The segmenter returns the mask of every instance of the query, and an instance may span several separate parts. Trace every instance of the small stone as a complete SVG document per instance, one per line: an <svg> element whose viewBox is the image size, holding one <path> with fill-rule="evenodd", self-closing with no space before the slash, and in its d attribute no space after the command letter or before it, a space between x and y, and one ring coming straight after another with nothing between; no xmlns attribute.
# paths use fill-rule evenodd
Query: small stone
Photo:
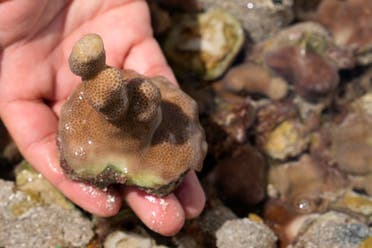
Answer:
<svg viewBox="0 0 372 248"><path fill-rule="evenodd" d="M263 224L264 222L262 218L258 215L254 213L249 213L248 215L248 219L250 219L252 221Z"/></svg>
<svg viewBox="0 0 372 248"><path fill-rule="evenodd" d="M231 156L219 161L217 166L214 172L216 177L216 183L220 197L220 198L229 202L240 203L245 206L252 206L262 201L265 196L266 191L267 165L263 156L258 150L251 146L246 145L238 148L236 150Z"/></svg>
<svg viewBox="0 0 372 248"><path fill-rule="evenodd" d="M289 120L282 123L271 132L264 147L264 151L271 157L275 159L280 159L282 160L299 155L308 147L309 142L309 138L306 131L304 127L299 121Z"/></svg>
<svg viewBox="0 0 372 248"><path fill-rule="evenodd" d="M243 30L240 24L233 16L229 14L223 9L214 9L204 13L192 14L185 14L175 17L174 24L168 33L163 46L165 54L173 67L177 75L183 78L191 77L190 75L207 80L213 80L221 76L231 64L242 47L245 39Z"/></svg>
<svg viewBox="0 0 372 248"><path fill-rule="evenodd" d="M41 205L33 200L23 192L16 190L13 182L5 181L0 179L0 199L2 199L0 203L0 247L10 248L19 247L30 247L47 248L60 246L63 247L85 247L93 237L93 225L89 220L82 216L80 212L76 209L65 209L57 205Z"/></svg>
<svg viewBox="0 0 372 248"><path fill-rule="evenodd" d="M291 243L293 239L297 234L297 228L293 228L292 222L296 220L298 215L289 204L285 201L278 199L273 198L269 198L265 203L263 211L263 217L268 226L270 227L278 238L279 239L280 247L287 247Z"/></svg>
<svg viewBox="0 0 372 248"><path fill-rule="evenodd" d="M236 219L237 218L235 214L228 208L221 204L206 210L205 213L202 214L200 218L200 224L201 230L210 235L214 234L224 223L230 220Z"/></svg>
<svg viewBox="0 0 372 248"><path fill-rule="evenodd" d="M158 246L156 245L154 240L153 240L149 237L148 236L130 232L118 231L116 231L107 236L107 237L104 242L103 247L106 248L167 248L164 246Z"/></svg>
<svg viewBox="0 0 372 248"><path fill-rule="evenodd" d="M368 217L368 216L372 216L372 197L370 197L366 195L359 194L352 191L346 191L336 202L332 203L332 207L338 209L349 211L351 211L354 213L358 213Z"/></svg>
<svg viewBox="0 0 372 248"><path fill-rule="evenodd" d="M236 17L242 24L244 29L255 42L263 40L272 35L292 21L294 16L292 10L293 0L274 1L270 0L252 0L248 1L242 0L231 0L227 1L223 0L197 0L204 9L221 8Z"/></svg>
<svg viewBox="0 0 372 248"><path fill-rule="evenodd" d="M287 48L292 47L296 47L301 52L297 55L305 55L310 52L318 55L330 62L338 68L349 69L354 67L355 63L352 53L346 49L337 46L326 28L318 23L308 21L310 22L301 22L287 27L283 29L275 35L264 41L258 44L253 48L250 58L257 62L260 62L259 57L266 54L269 52L274 52L279 49L287 49L287 52L292 52ZM284 60L283 63L286 64L289 62ZM280 68L280 64L278 60L278 65ZM286 55L284 51L283 55Z"/></svg>
<svg viewBox="0 0 372 248"><path fill-rule="evenodd" d="M228 221L216 232L217 240L217 247L220 248L272 248L277 247L276 244L277 238L275 235L266 225L255 222L248 219L238 219L234 220Z"/></svg>
<svg viewBox="0 0 372 248"><path fill-rule="evenodd" d="M196 219L186 223L185 227L177 235L172 238L174 243L177 244L177 248L188 248L211 247L216 247L216 232L227 220L237 219L237 217L232 211L232 210L223 205L219 199L214 197L214 193L208 192L210 190L215 191L215 188L211 189L211 185L204 185L207 191L208 199L206 205L207 205L200 217Z"/></svg>
<svg viewBox="0 0 372 248"><path fill-rule="evenodd" d="M263 148L267 142L270 135L273 130L281 123L286 120L292 119L297 117L296 107L292 103L284 102L272 102L260 108L257 112L256 120L256 125L254 126L255 140L258 147Z"/></svg>
<svg viewBox="0 0 372 248"><path fill-rule="evenodd" d="M335 90L339 82L339 78L337 68L334 64L330 62L324 57L314 52L309 50L305 52L302 48L291 46L287 47L283 47L267 53L265 57L265 63L280 76L286 79L287 81L295 86L295 92L299 95L310 101L316 101L327 96Z"/></svg>
<svg viewBox="0 0 372 248"><path fill-rule="evenodd" d="M207 113L212 122L218 125L222 132L223 131L233 140L239 143L245 143L247 140L247 129L252 126L254 122L256 113L255 112L255 108L249 99L224 91L220 82L215 82L213 88L214 98L210 103L210 111ZM210 136L215 136L215 132L211 132ZM211 147L216 144L210 144Z"/></svg>
<svg viewBox="0 0 372 248"><path fill-rule="evenodd" d="M317 10L317 20L330 30L333 35L336 44L351 50L355 55L359 64L364 65L368 65L372 63L372 47L371 43L372 35L372 17L371 13L372 9L372 1L358 0L347 0L343 1L333 0L323 0ZM330 13L334 13L331 16Z"/></svg>
<svg viewBox="0 0 372 248"><path fill-rule="evenodd" d="M59 191L46 180L41 174L34 170L32 166L26 161L22 161L15 169L16 185L18 189L26 194L34 200L43 205L54 204L58 205L65 209L73 209L74 205Z"/></svg>
<svg viewBox="0 0 372 248"><path fill-rule="evenodd" d="M269 184L277 193L280 199L284 200L290 205L293 212L304 214L316 212L321 212L327 209L330 201L340 195L348 185L348 183L342 174L337 169L325 166L322 162L308 155L302 155L299 160L295 162L291 162L276 166L271 166L269 173Z"/></svg>
<svg viewBox="0 0 372 248"><path fill-rule="evenodd" d="M372 133L371 129L372 121L372 115L371 111L372 101L372 93L368 93L352 102L350 111L340 123L332 124L331 137L332 144L331 149L332 158L337 162L340 169L349 174L364 176L372 173L372 156L371 152L372 146Z"/></svg>
<svg viewBox="0 0 372 248"><path fill-rule="evenodd" d="M314 218L311 220L304 223L302 231L303 234L298 237L296 243L291 247L296 248L315 248L319 247L326 248L331 248L335 247L340 248L358 248L365 239L372 236L372 229L365 224L345 214L332 211Z"/></svg>

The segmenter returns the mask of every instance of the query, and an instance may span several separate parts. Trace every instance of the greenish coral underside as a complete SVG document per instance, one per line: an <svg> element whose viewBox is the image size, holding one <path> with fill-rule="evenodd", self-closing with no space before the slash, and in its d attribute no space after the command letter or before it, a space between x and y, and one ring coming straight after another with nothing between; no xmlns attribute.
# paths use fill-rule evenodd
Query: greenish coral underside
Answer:
<svg viewBox="0 0 372 248"><path fill-rule="evenodd" d="M131 170L130 166L127 161L121 163L120 162L112 163L113 162L89 164L91 165L89 166L84 165L79 169L74 170L78 177L87 178L96 178L98 174L105 175L109 175L118 177L125 178L125 184L129 185L133 185L146 188L157 188L167 184L161 177L148 170L135 172Z"/></svg>

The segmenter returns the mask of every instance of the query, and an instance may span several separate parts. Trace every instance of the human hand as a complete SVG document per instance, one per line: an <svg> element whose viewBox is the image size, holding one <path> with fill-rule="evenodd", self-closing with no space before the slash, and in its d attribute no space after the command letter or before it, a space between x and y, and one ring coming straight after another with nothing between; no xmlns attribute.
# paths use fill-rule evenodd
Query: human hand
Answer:
<svg viewBox="0 0 372 248"><path fill-rule="evenodd" d="M56 143L56 137L59 113L62 105L81 80L70 72L67 62L73 44L86 33L98 33L105 42L107 64L120 68L132 69L149 76L162 75L177 83L163 56L157 43L152 36L149 13L146 2L142 0L117 0L105 1L101 0L49 1L10 0L0 3L0 116L26 159L55 186L71 200L84 209L99 216L113 216L120 210L122 197L145 224L151 229L164 235L174 235L183 225L185 218L192 218L199 215L205 203L205 196L194 172L188 174L181 185L174 193L162 198L151 196L132 187L124 187L120 190L112 191L103 191L79 182L68 180L60 168Z"/></svg>

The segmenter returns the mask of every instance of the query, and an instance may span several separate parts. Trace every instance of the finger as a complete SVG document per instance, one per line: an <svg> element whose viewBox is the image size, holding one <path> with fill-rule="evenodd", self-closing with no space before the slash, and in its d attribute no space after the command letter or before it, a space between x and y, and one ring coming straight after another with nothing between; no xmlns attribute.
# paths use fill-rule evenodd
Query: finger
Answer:
<svg viewBox="0 0 372 248"><path fill-rule="evenodd" d="M13 102L2 105L0 114L4 122L25 158L49 181L55 186L67 197L72 201L84 209L97 215L104 216L111 216L117 213L120 207L121 203L119 196L112 192L107 192L76 182L69 180L64 174L59 165L58 152L56 141L56 134L58 123L57 119L49 107L41 102L35 101L13 101Z"/></svg>
<svg viewBox="0 0 372 248"><path fill-rule="evenodd" d="M63 194L77 205L89 212L95 215L102 217L108 217L116 215L119 211L121 207L121 197L118 192L111 189L100 189L96 187L82 183L72 181L64 177L57 186L57 187Z"/></svg>
<svg viewBox="0 0 372 248"><path fill-rule="evenodd" d="M177 84L177 81L172 71L168 65L164 56L158 44L154 38L150 37L137 44L130 49L123 66L126 69L133 69L140 73L150 76L158 76L160 75L165 77L173 83Z"/></svg>
<svg viewBox="0 0 372 248"><path fill-rule="evenodd" d="M173 193L169 195L164 197L158 197L148 194L133 187L123 187L123 193L124 197L127 203L141 220L147 226L152 230L161 234L167 236L175 235L182 227L184 223L185 219L184 212L182 207L177 199Z"/></svg>
<svg viewBox="0 0 372 248"><path fill-rule="evenodd" d="M194 171L190 171L185 177L181 185L176 189L175 194L182 206L185 213L185 217L188 219L194 218L200 215L205 205L206 199L204 192Z"/></svg>

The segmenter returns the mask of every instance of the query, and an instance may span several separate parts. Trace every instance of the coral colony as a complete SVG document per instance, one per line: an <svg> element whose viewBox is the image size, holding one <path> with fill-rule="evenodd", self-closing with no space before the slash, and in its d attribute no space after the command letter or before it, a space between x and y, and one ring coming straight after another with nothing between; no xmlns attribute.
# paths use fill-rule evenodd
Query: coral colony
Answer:
<svg viewBox="0 0 372 248"><path fill-rule="evenodd" d="M90 183L103 187L115 183L134 185L154 194L165 195L169 193L181 182L184 175L191 169L200 170L206 153L207 147L203 130L199 124L197 104L176 86L163 77L155 77L149 78L131 70L122 70L105 65L105 53L102 39L97 34L88 34L78 41L73 48L69 60L69 64L72 72L81 77L83 81L62 108L60 121L58 142L61 154L61 164L67 174L73 179Z"/></svg>

